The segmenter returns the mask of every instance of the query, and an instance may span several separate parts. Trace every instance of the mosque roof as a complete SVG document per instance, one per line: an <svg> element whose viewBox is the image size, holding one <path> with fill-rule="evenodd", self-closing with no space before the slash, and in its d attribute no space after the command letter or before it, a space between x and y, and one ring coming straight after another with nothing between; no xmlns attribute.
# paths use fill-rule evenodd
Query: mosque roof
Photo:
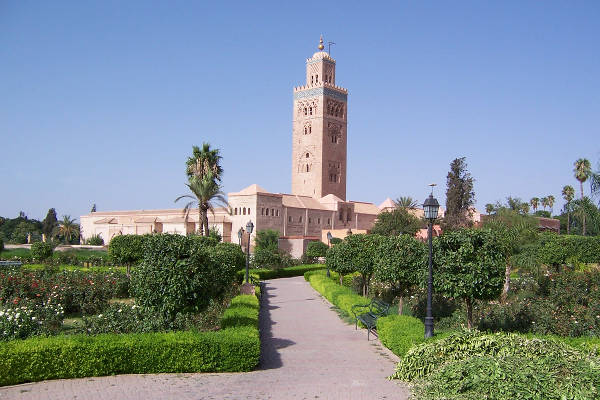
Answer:
<svg viewBox="0 0 600 400"><path fill-rule="evenodd" d="M325 204L330 203L334 203L343 202L345 201L333 194L328 194L320 199L319 202Z"/></svg>
<svg viewBox="0 0 600 400"><path fill-rule="evenodd" d="M396 206L396 205L392 199L388 197L380 204L378 208L381 210L388 208L395 208Z"/></svg>
<svg viewBox="0 0 600 400"><path fill-rule="evenodd" d="M312 59L327 59L329 60L334 61L328 53L324 51L318 51L313 54Z"/></svg>
<svg viewBox="0 0 600 400"><path fill-rule="evenodd" d="M268 191L256 184L252 184L238 192L229 193L229 195L253 195L259 193L270 193Z"/></svg>
<svg viewBox="0 0 600 400"><path fill-rule="evenodd" d="M314 209L319 210L329 210L324 206L316 199L308 196L304 196L288 194L282 194L282 204L287 207L300 208Z"/></svg>
<svg viewBox="0 0 600 400"><path fill-rule="evenodd" d="M378 215L381 211L375 204L371 203L363 202L351 201L348 203L354 204L354 212L356 213L363 214L367 214Z"/></svg>

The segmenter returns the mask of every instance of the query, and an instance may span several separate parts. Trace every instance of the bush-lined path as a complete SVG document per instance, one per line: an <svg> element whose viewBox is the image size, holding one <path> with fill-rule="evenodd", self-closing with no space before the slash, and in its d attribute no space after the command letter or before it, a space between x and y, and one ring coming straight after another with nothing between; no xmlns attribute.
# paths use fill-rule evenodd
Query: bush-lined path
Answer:
<svg viewBox="0 0 600 400"><path fill-rule="evenodd" d="M261 362L258 370L248 373L128 375L50 381L0 388L0 399L216 399L326 399L363 400L380 399L400 400L408 398L410 392L396 381L389 381L385 378L393 373L397 358L375 340L367 342L366 333L342 322L331 308L330 304L316 293L301 276L267 281L261 311Z"/></svg>

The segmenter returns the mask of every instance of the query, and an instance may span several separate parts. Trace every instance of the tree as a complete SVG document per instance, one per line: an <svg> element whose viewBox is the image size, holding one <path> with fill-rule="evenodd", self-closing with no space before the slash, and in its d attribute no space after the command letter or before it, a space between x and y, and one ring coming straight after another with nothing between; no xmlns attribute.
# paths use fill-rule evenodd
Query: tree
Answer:
<svg viewBox="0 0 600 400"><path fill-rule="evenodd" d="M280 235L277 230L269 229L257 231L255 241L255 249L260 249L272 251L278 251L278 240Z"/></svg>
<svg viewBox="0 0 600 400"><path fill-rule="evenodd" d="M194 176L189 179L188 187L193 195L183 195L174 200L176 202L183 198L193 199L185 205L183 210L186 220L192 207L197 206L199 211L199 231L201 235L209 236L210 232L208 222L208 211L214 212L214 203L227 204L224 194L221 190L220 184L214 179L211 172L200 179Z"/></svg>
<svg viewBox="0 0 600 400"><path fill-rule="evenodd" d="M307 244L305 255L313 260L313 261L320 257L325 257L327 251L329 247L324 243L320 241L312 241Z"/></svg>
<svg viewBox="0 0 600 400"><path fill-rule="evenodd" d="M548 208L549 202L548 197L544 197L541 199L541 203L544 209L545 210L547 206Z"/></svg>
<svg viewBox="0 0 600 400"><path fill-rule="evenodd" d="M517 211L504 208L499 211L494 217L485 221L484 228L489 229L493 232L500 243L505 260L505 273L504 284L501 299L502 303L506 300L510 287L510 278L513 262L513 257L521 252L522 249L527 245L537 241L537 229L538 223L534 218L526 214L521 214Z"/></svg>
<svg viewBox="0 0 600 400"><path fill-rule="evenodd" d="M193 153L191 157L189 157L186 163L186 171L188 178L196 177L201 180L207 175L211 175L214 180L218 182L221 182L223 171L220 162L222 158L219 153L220 153L219 149L211 149L209 143L203 143L201 150L198 146L193 146Z"/></svg>
<svg viewBox="0 0 600 400"><path fill-rule="evenodd" d="M495 210L495 206L493 204L489 203L488 202L485 206L486 213L489 215L490 214Z"/></svg>
<svg viewBox="0 0 600 400"><path fill-rule="evenodd" d="M583 183L590 177L591 171L591 165L588 159L578 159L574 164L574 171L576 179L580 182L581 198L582 202L584 198ZM583 224L582 235L586 236L586 216L584 212L582 216L583 218L582 222Z"/></svg>
<svg viewBox="0 0 600 400"><path fill-rule="evenodd" d="M58 230L58 234L64 238L66 244L70 243L72 239L79 236L79 225L75 223L76 219L71 219L70 215L63 215L62 219L59 224Z"/></svg>
<svg viewBox="0 0 600 400"><path fill-rule="evenodd" d="M410 289L421 281L425 279L425 275L428 254L426 245L422 242L409 235L401 235L393 237L385 237L381 239L377 252L374 275L377 280L386 283L390 285L395 295L399 297L398 313L402 315L403 301L406 296L410 294Z"/></svg>
<svg viewBox="0 0 600 400"><path fill-rule="evenodd" d="M530 204L532 208L534 213L536 212L538 207L540 203L540 199L538 197L534 197L530 199Z"/></svg>
<svg viewBox="0 0 600 400"><path fill-rule="evenodd" d="M524 215L528 215L530 210L530 207L528 203L527 202L523 202L521 205L521 209L519 211Z"/></svg>
<svg viewBox="0 0 600 400"><path fill-rule="evenodd" d="M571 225L570 216L570 204L574 197L575 191L573 187L569 185L567 185L563 187L562 192L563 197L566 202L565 208L567 211L567 234L570 234L570 223Z"/></svg>
<svg viewBox="0 0 600 400"><path fill-rule="evenodd" d="M344 239L349 251L345 253L347 258L344 261L353 267L353 269L361 274L362 282L362 291L364 296L368 296L368 287L372 276L374 272L378 246L384 236L376 235L354 234L348 236Z"/></svg>
<svg viewBox="0 0 600 400"><path fill-rule="evenodd" d="M435 252L434 261L435 278L434 283L434 289L450 297L461 298L465 301L467 309L467 325L470 330L473 326L473 317L472 312L474 299L491 300L497 298L503 288L504 256L500 243L492 232L488 230L463 229L456 231L447 232L434 241Z"/></svg>
<svg viewBox="0 0 600 400"><path fill-rule="evenodd" d="M59 224L58 223L56 212L54 208L50 208L47 213L46 217L42 222L42 233L49 239L55 232Z"/></svg>
<svg viewBox="0 0 600 400"><path fill-rule="evenodd" d="M349 261L352 256L352 249L346 240L344 240L334 245L326 251L326 263L330 270L339 273L339 281L340 285L343 285L343 275L355 272L356 268Z"/></svg>
<svg viewBox="0 0 600 400"><path fill-rule="evenodd" d="M552 214L553 206L555 201L555 197L552 195L548 195L547 198L547 202L548 206L550 209L551 214Z"/></svg>
<svg viewBox="0 0 600 400"><path fill-rule="evenodd" d="M94 203L92 207L90 212L92 212L90 213L96 212L96 204Z"/></svg>
<svg viewBox="0 0 600 400"><path fill-rule="evenodd" d="M394 202L397 208L412 209L416 208L418 206L418 202L411 197L409 196L401 196Z"/></svg>
<svg viewBox="0 0 600 400"><path fill-rule="evenodd" d="M446 207L445 220L445 224L450 228L468 227L471 223L470 218L470 210L474 203L473 179L470 174L466 169L467 165L464 157L453 160L450 165L450 170L447 176Z"/></svg>
<svg viewBox="0 0 600 400"><path fill-rule="evenodd" d="M421 220L412 214L405 208L397 208L388 212L383 212L379 214L371 231L372 234L377 234L387 236L395 236L401 234L406 234L413 235L421 228L423 224Z"/></svg>

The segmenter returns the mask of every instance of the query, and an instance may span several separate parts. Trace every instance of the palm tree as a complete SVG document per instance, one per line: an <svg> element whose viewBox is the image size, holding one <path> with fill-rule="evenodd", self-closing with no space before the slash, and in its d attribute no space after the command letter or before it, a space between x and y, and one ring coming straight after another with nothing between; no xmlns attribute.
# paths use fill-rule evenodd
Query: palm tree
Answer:
<svg viewBox="0 0 600 400"><path fill-rule="evenodd" d="M489 215L490 214L493 212L495 208L493 204L489 203L488 202L485 206L486 213Z"/></svg>
<svg viewBox="0 0 600 400"><path fill-rule="evenodd" d="M568 217L567 224L567 234L570 234L570 204L574 197L575 191L573 187L569 185L567 185L563 187L562 192L563 198L564 198L566 202L567 216Z"/></svg>
<svg viewBox="0 0 600 400"><path fill-rule="evenodd" d="M526 215L528 214L530 210L530 206L527 202L523 202L521 205L521 210L522 214Z"/></svg>
<svg viewBox="0 0 600 400"><path fill-rule="evenodd" d="M194 177L190 178L189 183L185 185L189 188L193 195L183 195L178 197L175 201L176 202L183 198L193 199L187 203L183 210L186 221L192 207L197 205L199 212L199 233L204 236L209 236L208 215L208 211L214 212L214 207L213 203L217 202L227 206L227 202L219 184L213 176L211 171L201 179Z"/></svg>
<svg viewBox="0 0 600 400"><path fill-rule="evenodd" d="M550 215L552 215L553 206L555 201L555 197L552 195L548 195L547 198L547 203L550 209Z"/></svg>
<svg viewBox="0 0 600 400"><path fill-rule="evenodd" d="M198 146L193 146L193 155L189 157L186 163L186 172L189 178L195 177L201 179L208 174L212 174L213 179L216 181L221 182L223 171L220 162L222 158L219 153L220 153L219 149L211 149L209 143L203 143L201 150Z"/></svg>
<svg viewBox="0 0 600 400"><path fill-rule="evenodd" d="M413 197L407 196L401 196L394 202L397 208L401 208L408 209L416 208L418 205L417 201L412 198Z"/></svg>
<svg viewBox="0 0 600 400"><path fill-rule="evenodd" d="M71 219L70 215L63 215L62 220L59 222L58 233L61 236L65 239L65 243L68 244L76 233L79 233L79 225L75 223L76 219Z"/></svg>
<svg viewBox="0 0 600 400"><path fill-rule="evenodd" d="M591 165L588 159L579 158L574 164L574 171L576 179L580 182L581 197L582 201L584 199L583 184L589 177L591 173ZM582 232L585 237L586 233L586 217L584 211L583 215L582 228L583 226Z"/></svg>
<svg viewBox="0 0 600 400"><path fill-rule="evenodd" d="M530 199L530 203L534 213L536 212L540 202L540 200L538 197L534 197Z"/></svg>
<svg viewBox="0 0 600 400"><path fill-rule="evenodd" d="M541 199L541 203L545 211L546 207L550 204L549 203L548 197L544 197Z"/></svg>

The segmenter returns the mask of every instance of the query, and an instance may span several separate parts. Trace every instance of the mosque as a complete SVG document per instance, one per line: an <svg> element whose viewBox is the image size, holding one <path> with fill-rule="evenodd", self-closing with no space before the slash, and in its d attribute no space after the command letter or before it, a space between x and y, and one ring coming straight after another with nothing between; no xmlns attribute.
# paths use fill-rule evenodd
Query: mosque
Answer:
<svg viewBox="0 0 600 400"><path fill-rule="evenodd" d="M336 84L336 61L325 51L322 36L317 51L306 62L306 84L293 89L292 166L291 194L269 192L254 183L238 192L228 193L229 208L217 208L213 214L209 213L209 225L219 230L225 242L236 242L247 243L248 234L243 230L250 219L254 224L253 238L258 230L272 229L280 232L279 247L295 257L302 256L308 242L318 240L327 243L326 235L330 231L334 237L344 237L350 233L366 233L371 229L379 213L393 209L396 205L388 198L378 206L372 203L346 200L347 168L347 109L348 90ZM198 230L198 210L192 210L186 219L182 209L148 210L94 212L80 217L83 241L93 235L100 235L107 244L116 234L145 234L155 232L187 234ZM422 209L415 209L414 214L423 215ZM439 215L443 218L443 208Z"/></svg>

